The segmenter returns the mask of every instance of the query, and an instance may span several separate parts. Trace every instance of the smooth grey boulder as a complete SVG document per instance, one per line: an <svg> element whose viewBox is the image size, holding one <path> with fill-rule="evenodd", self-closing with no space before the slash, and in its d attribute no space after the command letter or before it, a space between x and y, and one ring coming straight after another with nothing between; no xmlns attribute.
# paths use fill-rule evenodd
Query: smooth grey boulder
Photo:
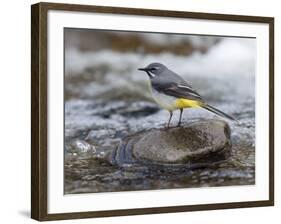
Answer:
<svg viewBox="0 0 281 224"><path fill-rule="evenodd" d="M165 165L187 165L191 166L210 165L216 162L227 159L230 154L231 146L231 141L230 137L231 133L229 125L225 122L220 120L203 120L190 123L180 127L172 127L168 129L155 129L144 131L128 137L124 139L120 146L111 154L111 162L115 164L122 165L133 163L145 163Z"/></svg>

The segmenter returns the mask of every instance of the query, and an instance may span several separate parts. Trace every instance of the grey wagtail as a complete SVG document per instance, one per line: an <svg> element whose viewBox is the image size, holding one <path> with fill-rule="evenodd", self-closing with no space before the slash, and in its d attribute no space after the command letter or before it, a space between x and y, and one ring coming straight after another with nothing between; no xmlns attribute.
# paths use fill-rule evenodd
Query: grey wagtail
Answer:
<svg viewBox="0 0 281 224"><path fill-rule="evenodd" d="M174 109L175 110L180 110L180 115L179 119L178 126L180 126L182 117L182 113L184 108L203 108L222 117L229 119L233 121L237 121L236 119L229 115L213 107L206 103L203 99L185 80L174 72L168 69L167 67L160 63L150 63L147 67L137 69L146 72L150 79L150 88L153 98L158 105L163 108L169 111L170 115L167 126L169 128Z"/></svg>

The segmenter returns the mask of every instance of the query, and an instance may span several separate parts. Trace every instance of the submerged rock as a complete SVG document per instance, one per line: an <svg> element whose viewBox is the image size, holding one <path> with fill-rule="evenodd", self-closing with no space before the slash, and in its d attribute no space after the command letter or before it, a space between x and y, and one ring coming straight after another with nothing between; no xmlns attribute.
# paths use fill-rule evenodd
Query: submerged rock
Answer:
<svg viewBox="0 0 281 224"><path fill-rule="evenodd" d="M179 127L174 127L167 129L154 129L142 132L136 134L125 138L117 149L112 152L110 159L111 163L123 166L138 163L144 163L162 165L176 165L194 167L211 165L215 163L226 159L230 154L231 145L230 132L230 128L226 122L219 120L207 120L203 121L198 121Z"/></svg>

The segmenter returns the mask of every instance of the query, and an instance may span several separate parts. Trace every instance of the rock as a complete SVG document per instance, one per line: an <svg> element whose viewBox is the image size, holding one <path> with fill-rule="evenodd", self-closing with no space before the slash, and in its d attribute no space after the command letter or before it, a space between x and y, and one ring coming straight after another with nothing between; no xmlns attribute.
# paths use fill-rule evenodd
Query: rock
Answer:
<svg viewBox="0 0 281 224"><path fill-rule="evenodd" d="M204 165L210 165L216 162L224 160L230 155L231 144L230 135L230 128L226 122L219 120L206 120L194 122L180 127L173 127L169 129L154 129L147 131L138 133L132 136L125 138L117 149L111 154L111 162L120 165L131 163L145 163L163 165L187 165L192 167Z"/></svg>

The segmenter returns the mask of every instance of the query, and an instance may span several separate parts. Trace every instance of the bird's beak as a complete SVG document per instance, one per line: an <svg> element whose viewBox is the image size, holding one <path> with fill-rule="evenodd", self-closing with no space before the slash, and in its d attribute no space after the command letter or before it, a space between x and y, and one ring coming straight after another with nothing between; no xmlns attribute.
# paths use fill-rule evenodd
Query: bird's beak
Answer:
<svg viewBox="0 0 281 224"><path fill-rule="evenodd" d="M145 68L138 68L138 70L143 71L145 71L150 78L152 78L152 76L149 71L149 69Z"/></svg>
<svg viewBox="0 0 281 224"><path fill-rule="evenodd" d="M145 68L138 68L138 70L143 71L147 71L147 69Z"/></svg>

